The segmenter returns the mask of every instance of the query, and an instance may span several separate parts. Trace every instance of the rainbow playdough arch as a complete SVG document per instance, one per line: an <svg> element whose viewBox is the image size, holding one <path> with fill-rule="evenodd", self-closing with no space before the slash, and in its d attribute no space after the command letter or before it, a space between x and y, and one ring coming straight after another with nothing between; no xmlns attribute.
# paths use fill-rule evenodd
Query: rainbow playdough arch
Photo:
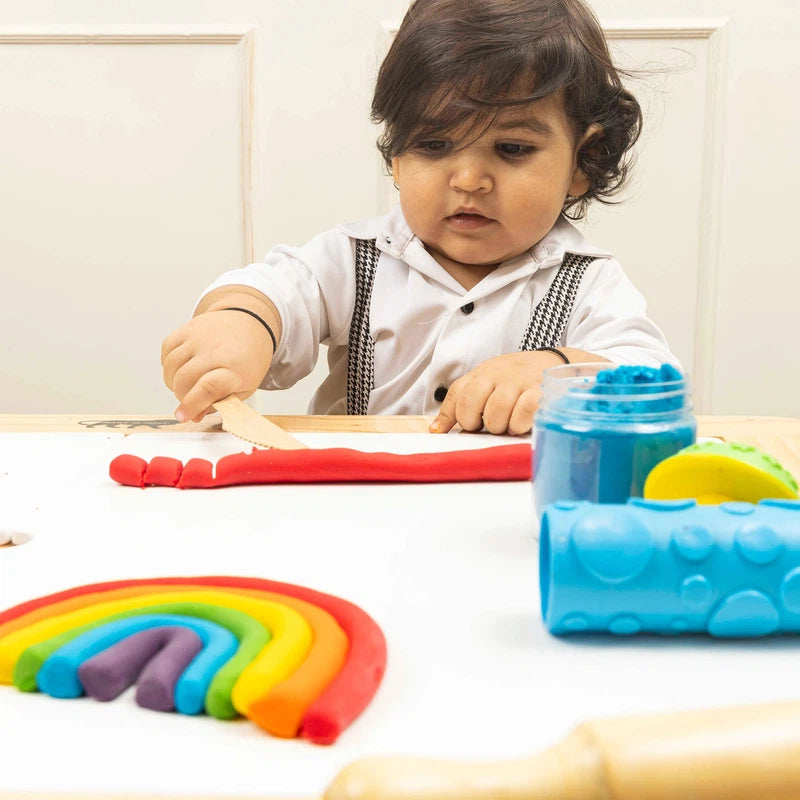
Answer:
<svg viewBox="0 0 800 800"><path fill-rule="evenodd" d="M111 699L137 681L137 701L145 707L191 714L203 711L221 720L243 715L273 735L289 738L301 735L318 744L331 744L373 699L386 667L386 641L380 628L366 612L346 600L301 586L256 578L219 576L136 579L84 585L23 603L0 613L0 683L13 684L23 691L43 691L57 697L77 697L85 692L99 699Z"/></svg>

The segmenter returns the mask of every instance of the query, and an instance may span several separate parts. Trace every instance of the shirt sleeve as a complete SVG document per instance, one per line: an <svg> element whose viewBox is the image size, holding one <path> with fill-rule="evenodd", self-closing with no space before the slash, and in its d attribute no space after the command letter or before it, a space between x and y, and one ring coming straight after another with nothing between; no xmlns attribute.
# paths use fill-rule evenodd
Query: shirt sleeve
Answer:
<svg viewBox="0 0 800 800"><path fill-rule="evenodd" d="M354 251L351 239L341 231L330 231L316 237L302 247L276 246L267 253L263 261L224 273L204 291L201 298L213 290L228 285L243 285L258 290L273 302L281 319L282 334L269 371L260 388L265 389L286 389L311 373L317 361L320 343L337 344L348 336L355 299Z"/></svg>
<svg viewBox="0 0 800 800"><path fill-rule="evenodd" d="M680 362L670 351L663 333L647 315L647 304L642 294L638 291L614 258L594 262L586 271L577 294L573 310L564 333L564 346L575 347L601 356L616 364L634 364L654 367L667 362L680 369Z"/></svg>

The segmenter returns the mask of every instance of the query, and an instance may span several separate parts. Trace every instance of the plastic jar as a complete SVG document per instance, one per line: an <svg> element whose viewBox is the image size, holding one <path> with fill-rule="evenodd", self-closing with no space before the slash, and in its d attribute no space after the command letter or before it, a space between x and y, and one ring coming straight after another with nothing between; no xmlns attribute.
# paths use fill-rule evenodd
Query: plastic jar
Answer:
<svg viewBox="0 0 800 800"><path fill-rule="evenodd" d="M584 500L603 503L624 503L631 497L641 497L645 479L652 468L661 461L693 443L696 436L696 422L692 413L688 379L673 370L678 379L659 382L617 384L598 382L598 372L614 372L614 366L604 364L570 364L549 369L544 372L542 402L535 418L534 497L537 518L541 518L545 505L560 500Z"/></svg>

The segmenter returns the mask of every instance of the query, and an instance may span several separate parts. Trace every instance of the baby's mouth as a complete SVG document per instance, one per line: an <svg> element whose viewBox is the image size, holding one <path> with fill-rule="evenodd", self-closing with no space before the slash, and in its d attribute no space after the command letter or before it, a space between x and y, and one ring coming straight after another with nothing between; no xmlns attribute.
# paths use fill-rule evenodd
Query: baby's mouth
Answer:
<svg viewBox="0 0 800 800"><path fill-rule="evenodd" d="M467 211L461 211L446 217L446 221L452 226L458 229L467 230L471 230L484 227L496 221L477 212Z"/></svg>

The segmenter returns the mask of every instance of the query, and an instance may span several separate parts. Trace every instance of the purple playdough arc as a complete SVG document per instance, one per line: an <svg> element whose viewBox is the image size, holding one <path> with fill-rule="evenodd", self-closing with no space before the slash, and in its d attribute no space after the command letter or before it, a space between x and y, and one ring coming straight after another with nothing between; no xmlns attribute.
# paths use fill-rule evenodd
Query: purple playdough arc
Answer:
<svg viewBox="0 0 800 800"><path fill-rule="evenodd" d="M191 661L203 648L203 641L193 630L180 626L161 626L140 631L128 637L81 664L78 671L79 679L88 695L100 701L112 700L138 681L136 700L140 706L155 710L170 711L174 709L174 689L178 679Z"/></svg>

